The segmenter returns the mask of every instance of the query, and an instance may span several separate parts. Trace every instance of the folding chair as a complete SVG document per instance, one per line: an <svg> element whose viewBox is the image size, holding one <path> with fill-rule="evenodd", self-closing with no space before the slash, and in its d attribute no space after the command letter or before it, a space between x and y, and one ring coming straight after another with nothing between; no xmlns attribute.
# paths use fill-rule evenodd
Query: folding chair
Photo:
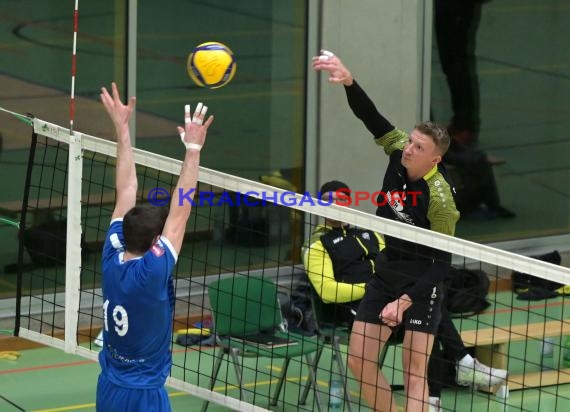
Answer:
<svg viewBox="0 0 570 412"><path fill-rule="evenodd" d="M228 360L233 363L240 393L240 399L245 399L243 387L243 372L238 357L254 357L283 358L282 371L270 404L276 406L291 359L304 356L309 370L304 393L308 393L309 387L313 388L318 410L322 410L316 382L316 370L322 347L316 338L307 337L297 334L279 331L282 324L281 312L277 297L277 286L272 282L255 277L235 275L232 277L213 282L208 285L208 290L218 348L215 355L215 362L210 385L210 391L214 388L223 358L228 353ZM248 342L247 337L262 333L272 333L278 338L288 339L291 344L277 347L267 346ZM209 402L205 400L201 411L206 412ZM306 396L299 399L301 405L306 400ZM315 352L314 361L310 355Z"/></svg>
<svg viewBox="0 0 570 412"><path fill-rule="evenodd" d="M348 345L352 324L346 321L340 311L347 308L341 309L340 304L324 304L320 297L311 285L311 300L314 314L317 321L318 331L318 336L326 344L330 344L333 352L333 359L343 380L344 392L344 401L349 412L352 412L352 399L348 385L348 376L342 356L341 344ZM382 368L386 357L387 351L389 345L396 345L403 342L403 330L401 327L396 333L392 335L379 355L378 367ZM392 384L391 386L393 390L402 390L404 385ZM310 284L308 278L306 278L308 283Z"/></svg>
<svg viewBox="0 0 570 412"><path fill-rule="evenodd" d="M342 378L344 401L349 412L352 412L352 399L349 388L347 371L343 360L342 351L340 345L343 344L347 345L351 334L350 325L342 322L335 321L336 315L334 308L337 305L325 305L314 289L311 284L311 299L313 311L317 322L318 332L319 338L326 344L330 344L332 349L332 360L336 365L339 373ZM303 396L308 396L304 392ZM304 391L308 392L306 387Z"/></svg>

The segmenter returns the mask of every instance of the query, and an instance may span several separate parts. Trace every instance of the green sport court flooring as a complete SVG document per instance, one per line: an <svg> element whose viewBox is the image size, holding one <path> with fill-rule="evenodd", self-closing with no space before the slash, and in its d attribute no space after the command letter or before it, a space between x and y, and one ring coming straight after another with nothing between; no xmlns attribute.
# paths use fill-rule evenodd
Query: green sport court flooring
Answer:
<svg viewBox="0 0 570 412"><path fill-rule="evenodd" d="M21 357L16 361L0 359L0 396L0 411L18 411L7 400L27 411L43 412L70 411L94 411L95 391L99 367L97 363L50 348L21 350ZM506 400L481 392L474 392L469 389L445 389L442 397L445 410L462 411L567 411L570 406L570 385L559 385L535 389L512 391ZM544 320L545 316L551 319L569 318L569 310L563 297L537 302L515 301L511 292L499 292L494 300L495 304L478 317L456 322L461 329L468 330L475 328L477 323L502 325L519 324ZM245 359L245 369L244 381L248 391L252 390L255 381L255 404L267 408L268 393L273 391L279 364L268 359L263 360ZM537 371L540 367L540 341L533 339L528 341L509 344L508 370L512 374ZM200 386L206 386L212 362L212 348L203 348L201 352L195 347L186 348L174 346L174 363L180 365L185 364L193 371L200 370ZM285 395L272 410L281 411L295 411L300 388L298 363L292 362L288 376L293 377L285 383ZM192 411L201 408L201 399L170 389L170 398L174 411ZM330 376L330 348L326 347L320 362L318 381L322 401L326 403ZM223 363L215 390L233 397L239 396L236 387L231 384L235 382L234 372ZM390 347L386 358L384 370L393 383L401 383L401 373L391 374L391 366L400 371L399 359L401 355L399 348ZM560 339L555 339L553 366L558 365L561 359ZM187 371L185 380L197 384L197 373ZM311 392L306 406L300 410L316 410ZM358 386L351 380L351 392L356 400L358 394ZM176 366L172 372L174 376L182 378L182 369ZM221 411L227 408L211 404L212 411ZM254 393L247 392L249 402L254 398ZM227 370L229 385L225 384ZM361 410L368 411L367 407L361 406Z"/></svg>

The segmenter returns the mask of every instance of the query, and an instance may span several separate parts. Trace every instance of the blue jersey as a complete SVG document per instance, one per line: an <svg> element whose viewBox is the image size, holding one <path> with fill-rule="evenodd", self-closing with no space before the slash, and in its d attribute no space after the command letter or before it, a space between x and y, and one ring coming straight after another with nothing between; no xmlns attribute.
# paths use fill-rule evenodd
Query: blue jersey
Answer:
<svg viewBox="0 0 570 412"><path fill-rule="evenodd" d="M176 252L168 240L162 236L142 257L123 261L125 246L121 219L116 219L111 222L103 249L102 262L103 280L102 287L103 301L104 331L103 335L104 345L99 357L102 373L112 383L127 388L148 389L162 387L170 372L171 360L170 350L174 304L174 291L172 273L177 257Z"/></svg>

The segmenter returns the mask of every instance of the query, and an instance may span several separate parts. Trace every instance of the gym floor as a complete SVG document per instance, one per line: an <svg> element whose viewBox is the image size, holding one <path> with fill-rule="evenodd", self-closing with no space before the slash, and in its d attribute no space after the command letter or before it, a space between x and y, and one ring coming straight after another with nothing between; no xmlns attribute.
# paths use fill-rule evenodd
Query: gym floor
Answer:
<svg viewBox="0 0 570 412"><path fill-rule="evenodd" d="M74 411L94 411L95 392L99 366L95 362L51 348L20 350L20 357L14 360L0 358L0 410L8 412L22 410L39 412ZM531 389L511 391L506 401L494 395L462 388L445 389L442 397L444 409L458 411L512 411L516 410L533 411L566 411L570 406L570 384ZM536 302L515 301L512 292L500 292L495 296L489 296L495 304L479 316L456 322L460 329L469 330L481 325L523 324L544 320L568 318L568 308L563 297ZM173 349L175 365L186 365L185 380L206 388L211 370L213 348L194 346L187 348L175 345ZM246 359L244 365L246 388L251 391L255 382L255 404L267 408L267 395L273 391L280 363L271 359L251 360ZM508 344L509 357L508 369L511 374L540 371L541 342L534 338L527 341ZM299 393L300 373L298 364L292 361L285 386L285 394L273 410L296 411ZM402 382L400 370L401 350L397 347L389 347L383 369L389 380L397 384ZM327 346L319 364L318 383L323 403L327 402L328 387L331 375L331 351ZM169 390L173 411L199 410L202 399L174 390ZM235 385L235 375L224 361L215 390L233 397L239 396ZM554 338L554 355L549 366L554 368L562 362L562 338ZM358 385L351 379L351 392L355 400L358 396ZM183 379L182 368L173 367L173 376ZM311 393L305 410L316 410ZM211 404L211 411L228 410L223 407ZM248 392L246 396L250 403L254 397L254 393ZM224 371L228 371L227 385ZM361 405L361 410L370 410Z"/></svg>

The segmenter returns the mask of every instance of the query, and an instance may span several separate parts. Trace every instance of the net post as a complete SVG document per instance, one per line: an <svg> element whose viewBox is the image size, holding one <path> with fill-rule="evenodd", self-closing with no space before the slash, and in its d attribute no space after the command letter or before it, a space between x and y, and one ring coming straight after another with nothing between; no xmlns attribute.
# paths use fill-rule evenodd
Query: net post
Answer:
<svg viewBox="0 0 570 412"><path fill-rule="evenodd" d="M77 348L77 336L80 290L81 256L81 192L83 161L82 153L81 134L76 132L70 135L69 143L68 166L67 212L66 253L65 288L65 352L74 353Z"/></svg>

